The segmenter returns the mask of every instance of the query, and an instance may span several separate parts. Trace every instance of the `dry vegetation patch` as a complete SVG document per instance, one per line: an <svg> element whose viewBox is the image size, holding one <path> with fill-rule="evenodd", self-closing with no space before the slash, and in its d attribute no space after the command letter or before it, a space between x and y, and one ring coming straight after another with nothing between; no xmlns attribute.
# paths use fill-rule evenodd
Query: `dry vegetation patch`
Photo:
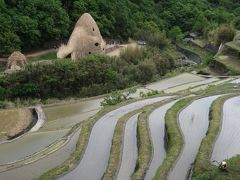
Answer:
<svg viewBox="0 0 240 180"><path fill-rule="evenodd" d="M0 137L9 136L13 136L17 134L23 130L24 129L26 129L31 122L32 118L32 115L29 109L23 108L19 109L4 110L0 111Z"/></svg>

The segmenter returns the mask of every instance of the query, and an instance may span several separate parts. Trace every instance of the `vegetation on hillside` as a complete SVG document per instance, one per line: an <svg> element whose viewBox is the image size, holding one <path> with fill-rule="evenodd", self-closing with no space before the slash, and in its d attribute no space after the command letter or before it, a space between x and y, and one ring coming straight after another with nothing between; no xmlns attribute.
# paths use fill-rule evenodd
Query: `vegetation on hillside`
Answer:
<svg viewBox="0 0 240 180"><path fill-rule="evenodd" d="M201 0L197 1L193 0L170 0L166 1L152 0L114 0L110 1L102 0L46 0L44 4L41 0L33 0L29 1L19 0L0 0L0 30L0 56L8 54L17 49L27 50L40 47L46 42L67 38L70 34L73 28L75 23L81 14L88 12L95 18L99 26L104 37L124 40L130 37L137 37L143 39L150 33L161 31L170 32L166 34L175 41L178 40L182 33L190 31L197 31L206 34L206 35L221 24L231 24L238 28L240 27L238 22L240 11L240 2L233 0Z"/></svg>
<svg viewBox="0 0 240 180"><path fill-rule="evenodd" d="M119 58L111 58L106 56L96 55L91 55L81 59L81 61L74 62L67 59L65 60L59 60L45 61L26 65L24 69L13 73L0 76L0 100L20 98L22 99L27 98L48 98L52 97L63 98L69 96L83 97L104 94L119 89L124 89L139 83L146 83L151 81L158 77L162 76L171 70L175 66L172 56L160 52L159 49L153 48L148 48L134 49L130 48L123 52ZM129 53L133 56L128 55Z"/></svg>

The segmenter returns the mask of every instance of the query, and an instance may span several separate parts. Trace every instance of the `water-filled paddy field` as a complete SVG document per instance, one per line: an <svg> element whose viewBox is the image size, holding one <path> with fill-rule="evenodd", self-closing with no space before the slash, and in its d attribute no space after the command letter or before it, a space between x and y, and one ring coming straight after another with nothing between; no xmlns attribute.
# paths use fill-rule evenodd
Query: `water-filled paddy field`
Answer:
<svg viewBox="0 0 240 180"><path fill-rule="evenodd" d="M116 173L111 179L131 179L133 175L142 165L138 162L147 164L147 167L142 171L144 175L143 179L150 180L162 171L162 165L167 157L172 155L169 152L169 138L168 129L166 129L165 115L179 101L195 92L203 91L209 87L220 86L216 89L224 88L226 84L236 90L234 78L218 79L220 78L204 78L194 75L185 73L172 78L167 79L141 87L137 91L132 97L134 99L128 103L121 105L99 117L89 130L90 135L86 144L83 146L85 150L79 155L80 159L71 167L69 172L56 178L69 180L76 179L101 179L108 167L109 159L117 155L112 154L111 150L114 133L119 127L116 125L121 117L136 110L141 110L141 111L129 117L123 125L122 140L119 146L121 155L119 160L113 168ZM73 126L79 123L90 121L90 117L94 116L101 108L100 104L103 98L95 98L72 103L68 103L52 105L44 107L43 109L47 119L40 131L27 133L22 137L10 143L0 144L0 154L5 156L0 156L0 179L35 179L47 171L55 167L64 163L69 158L76 148L77 141L81 135L81 128L69 136L69 132ZM207 134L209 123L209 116L212 102L224 94L216 95L212 91L210 96L200 96L195 99L193 95L193 101L185 107L177 112L177 118L173 120L178 123L179 132L183 139L183 143L178 157L174 160L168 173L167 178L172 180L176 180L186 179L193 167L200 146L203 139ZM222 127L216 142L213 146L212 158L205 161L215 160L219 161L233 157L238 154L240 134L238 131L240 128L238 121L239 104L240 100L238 96L225 101L223 108ZM141 144L139 137L140 130L138 125L140 114L145 111L146 106L170 100L152 110L146 118L147 122L147 131L150 141L151 150L148 151L150 158L146 159L146 162L139 161L139 147ZM146 93L152 90L156 90L174 94L169 97L163 94L143 99L138 95L141 91ZM60 141L66 142L60 146L38 159L30 160L38 153L47 149L53 144ZM28 164L20 164L22 159L29 159ZM13 163L12 167L6 165L8 163ZM15 160L18 164L15 168L14 164ZM66 141L66 135L71 138ZM186 94L178 93L181 91ZM31 172L27 174L22 172ZM228 84L232 81L232 85ZM183 91L189 90L187 93Z"/></svg>

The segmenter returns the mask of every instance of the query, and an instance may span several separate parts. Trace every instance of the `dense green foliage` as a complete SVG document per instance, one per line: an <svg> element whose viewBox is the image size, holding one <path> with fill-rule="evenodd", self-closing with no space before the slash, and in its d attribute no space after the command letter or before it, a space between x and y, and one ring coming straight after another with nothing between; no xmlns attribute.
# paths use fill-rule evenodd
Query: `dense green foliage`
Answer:
<svg viewBox="0 0 240 180"><path fill-rule="evenodd" d="M220 24L230 23L239 29L239 23L240 5L239 1L233 0L166 0L162 1L156 0L113 0L109 1L105 0L47 0L43 1L39 0L33 0L29 1L23 0L0 0L0 55L8 54L17 49L27 50L39 47L45 42L53 40L59 40L68 37L78 17L85 12L90 12L96 20L104 37L123 39L134 37L145 39L149 33L154 33L160 31L172 31L168 35L175 41L181 37L181 32L196 31L206 33L216 28Z"/></svg>
<svg viewBox="0 0 240 180"><path fill-rule="evenodd" d="M23 70L1 76L0 77L0 100L6 99L23 98L41 98L56 97L61 98L74 95L79 97L83 97L104 94L119 89L123 89L138 83L146 83L153 80L155 77L162 76L174 67L174 60L169 56L164 56L164 53L160 54L159 49L128 49L122 53L120 58L112 58L105 56L101 56L93 55L83 58L79 61L75 62L67 60L57 61L54 60L50 61L43 61L36 64L28 64ZM126 54L130 52L136 56L130 59Z"/></svg>

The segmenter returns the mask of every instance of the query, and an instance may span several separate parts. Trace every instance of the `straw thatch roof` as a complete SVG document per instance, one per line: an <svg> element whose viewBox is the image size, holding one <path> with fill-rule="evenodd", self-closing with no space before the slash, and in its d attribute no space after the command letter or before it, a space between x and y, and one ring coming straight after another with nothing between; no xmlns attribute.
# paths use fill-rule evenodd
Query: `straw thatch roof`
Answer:
<svg viewBox="0 0 240 180"><path fill-rule="evenodd" d="M14 52L9 56L7 66L8 69L19 69L26 64L27 61L25 56L19 51L16 51Z"/></svg>
<svg viewBox="0 0 240 180"><path fill-rule="evenodd" d="M71 35L67 45L62 45L59 49L57 53L57 57L61 59L67 57L70 53L73 60L76 60L88 54L101 54L105 53L106 45L106 44L102 37L99 29L95 21L90 14L86 13L79 18Z"/></svg>

